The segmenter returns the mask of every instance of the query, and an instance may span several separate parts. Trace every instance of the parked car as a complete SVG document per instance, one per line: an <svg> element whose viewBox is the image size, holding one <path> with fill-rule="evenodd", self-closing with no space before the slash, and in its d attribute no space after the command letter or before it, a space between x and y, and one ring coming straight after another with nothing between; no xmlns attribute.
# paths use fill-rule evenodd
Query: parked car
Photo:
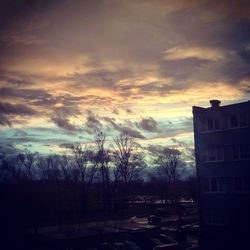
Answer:
<svg viewBox="0 0 250 250"><path fill-rule="evenodd" d="M118 242L117 242L113 244L114 250L127 250L127 249L124 243Z"/></svg>
<svg viewBox="0 0 250 250"><path fill-rule="evenodd" d="M102 242L98 249L101 250L114 250L114 248L111 244L107 242L103 242L103 244Z"/></svg>
<svg viewBox="0 0 250 250"><path fill-rule="evenodd" d="M161 242L156 238L144 238L142 239L141 239L135 242L143 249L146 250L152 250L155 246L160 245L163 243Z"/></svg>
<svg viewBox="0 0 250 250"><path fill-rule="evenodd" d="M127 250L141 250L141 246L140 248L135 242L131 241L126 241L122 242L124 243Z"/></svg>
<svg viewBox="0 0 250 250"><path fill-rule="evenodd" d="M175 243L171 243L167 244L162 244L157 246L152 249L154 250L179 250L179 245Z"/></svg>
<svg viewBox="0 0 250 250"><path fill-rule="evenodd" d="M159 216L163 216L163 217L169 214L169 210L165 208L157 208L156 211L156 215Z"/></svg>
<svg viewBox="0 0 250 250"><path fill-rule="evenodd" d="M173 243L178 244L178 242L171 237L164 234L161 234L157 237L162 243L167 244Z"/></svg>
<svg viewBox="0 0 250 250"><path fill-rule="evenodd" d="M160 224L162 220L161 217L154 215L150 215L148 218L148 224L154 224L152 225L156 224Z"/></svg>

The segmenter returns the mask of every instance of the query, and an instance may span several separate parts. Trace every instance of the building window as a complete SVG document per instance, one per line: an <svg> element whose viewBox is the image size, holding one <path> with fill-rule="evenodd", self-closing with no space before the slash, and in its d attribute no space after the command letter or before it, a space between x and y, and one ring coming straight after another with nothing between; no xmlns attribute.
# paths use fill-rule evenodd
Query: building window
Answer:
<svg viewBox="0 0 250 250"><path fill-rule="evenodd" d="M206 177L203 181L203 191L206 192L210 192L210 180L207 178Z"/></svg>
<svg viewBox="0 0 250 250"><path fill-rule="evenodd" d="M250 177L235 177L234 180L234 192L250 192Z"/></svg>
<svg viewBox="0 0 250 250"><path fill-rule="evenodd" d="M221 130L221 119L219 118L214 118L210 117L208 118L204 118L200 120L199 125L199 131L202 132L209 132L214 131Z"/></svg>
<svg viewBox="0 0 250 250"><path fill-rule="evenodd" d="M207 131L213 131L214 129L214 122L212 118L208 118L207 121Z"/></svg>
<svg viewBox="0 0 250 250"><path fill-rule="evenodd" d="M226 221L225 214L221 212L213 211L207 211L205 212L204 213L204 223L207 225L216 225L220 226L221 224L221 226L226 224Z"/></svg>
<svg viewBox="0 0 250 250"><path fill-rule="evenodd" d="M242 159L248 159L250 156L250 149L249 145L245 144L241 145L239 145L239 151L241 160Z"/></svg>
<svg viewBox="0 0 250 250"><path fill-rule="evenodd" d="M239 149L238 145L233 145L232 147L233 151L233 155L232 153L233 159L235 159L236 160L240 158Z"/></svg>
<svg viewBox="0 0 250 250"><path fill-rule="evenodd" d="M244 113L239 113L239 126L242 127L246 127L248 124L247 117L247 113L246 112Z"/></svg>
<svg viewBox="0 0 250 250"><path fill-rule="evenodd" d="M248 144L242 144L240 145L233 145L232 148L232 158L233 160L248 159L250 158L250 145Z"/></svg>
<svg viewBox="0 0 250 250"><path fill-rule="evenodd" d="M242 192L243 190L243 179L240 177L238 177L234 179L235 188L235 192Z"/></svg>
<svg viewBox="0 0 250 250"><path fill-rule="evenodd" d="M215 178L211 178L210 181L210 192L217 192L218 190L218 186L217 179Z"/></svg>
<svg viewBox="0 0 250 250"><path fill-rule="evenodd" d="M215 177L213 178L207 178L203 179L203 192L208 193L220 193L225 192L226 188L226 183L225 178L219 178Z"/></svg>
<svg viewBox="0 0 250 250"><path fill-rule="evenodd" d="M232 114L231 116L230 114L230 127L233 128L237 128L238 126L238 118L236 114Z"/></svg>
<svg viewBox="0 0 250 250"><path fill-rule="evenodd" d="M222 146L217 146L219 147L212 147L205 150L202 156L202 160L205 162L216 161L223 161L224 159L224 150Z"/></svg>
<svg viewBox="0 0 250 250"><path fill-rule="evenodd" d="M242 113L232 114L231 114L229 119L230 123L230 128L232 128L247 127L248 125L248 116L246 112L240 112Z"/></svg>
<svg viewBox="0 0 250 250"><path fill-rule="evenodd" d="M220 130L221 128L221 120L219 118L215 118L214 121L214 129L216 130Z"/></svg>

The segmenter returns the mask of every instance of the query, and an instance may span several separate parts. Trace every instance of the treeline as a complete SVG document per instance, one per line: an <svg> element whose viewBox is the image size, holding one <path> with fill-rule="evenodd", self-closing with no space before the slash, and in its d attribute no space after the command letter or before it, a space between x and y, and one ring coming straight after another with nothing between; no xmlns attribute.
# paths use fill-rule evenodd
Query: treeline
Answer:
<svg viewBox="0 0 250 250"><path fill-rule="evenodd" d="M146 155L135 139L126 134L122 134L112 141L112 145L108 144L106 136L101 133L97 136L93 147L83 147L80 143L71 147L69 155L50 155L44 156L26 151L13 155L3 155L0 162L0 175L1 215L3 220L9 225L38 225L45 222L61 223L66 220L84 219L103 216L109 214L124 213L136 197L157 197L173 203L184 197L189 198L195 198L195 179L182 180L181 175L186 165L181 159L181 154L180 150L162 147Z"/></svg>

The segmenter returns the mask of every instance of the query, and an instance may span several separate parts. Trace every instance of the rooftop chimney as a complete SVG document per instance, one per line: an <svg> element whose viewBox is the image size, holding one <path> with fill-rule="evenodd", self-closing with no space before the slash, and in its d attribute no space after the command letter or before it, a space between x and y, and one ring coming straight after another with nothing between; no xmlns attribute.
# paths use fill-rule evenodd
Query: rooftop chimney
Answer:
<svg viewBox="0 0 250 250"><path fill-rule="evenodd" d="M210 103L212 108L216 108L220 106L221 101L219 100L211 100L209 101Z"/></svg>

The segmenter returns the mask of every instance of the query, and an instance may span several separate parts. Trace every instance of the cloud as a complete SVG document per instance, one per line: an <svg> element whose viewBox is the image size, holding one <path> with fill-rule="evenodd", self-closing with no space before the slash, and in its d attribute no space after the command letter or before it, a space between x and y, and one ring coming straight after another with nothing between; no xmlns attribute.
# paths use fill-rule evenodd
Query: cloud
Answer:
<svg viewBox="0 0 250 250"><path fill-rule="evenodd" d="M10 127L11 126L11 122L8 120L6 116L0 113L0 125L5 126L6 126L6 125Z"/></svg>
<svg viewBox="0 0 250 250"><path fill-rule="evenodd" d="M12 144L10 143L0 143L0 158L5 157L7 156L5 155L13 154L11 155L16 154L20 151Z"/></svg>
<svg viewBox="0 0 250 250"><path fill-rule="evenodd" d="M59 127L69 131L76 131L79 129L73 125L69 122L69 119L65 118L57 117L53 117L51 120Z"/></svg>
<svg viewBox="0 0 250 250"><path fill-rule="evenodd" d="M132 110L128 108L127 107L126 112L129 114L133 113L132 112Z"/></svg>
<svg viewBox="0 0 250 250"><path fill-rule="evenodd" d="M23 130L24 123L29 127L51 127L55 124L69 133L55 127L52 133L45 129L39 131L40 138L53 134L60 137L60 143L74 141L75 132L85 131L83 142L92 141L94 133L100 130L112 134L126 131L146 143L151 139L156 141L187 133L191 136L192 128L190 120L192 105L206 105L207 100L216 96L226 103L249 99L250 56L249 51L250 38L249 3L245 1L220 0L215 2L206 0L194 1L150 1L146 0L110 1L13 1L3 0L0 11L0 49L1 53L0 64L0 90L1 106L0 123L5 126L16 124ZM19 142L18 137L13 134L8 134L10 138ZM93 113L85 113L87 109L93 110ZM71 138L61 138L65 134ZM26 119L25 114L29 115L31 119ZM2 128L7 132L9 128ZM48 117L52 117L48 123Z"/></svg>
<svg viewBox="0 0 250 250"><path fill-rule="evenodd" d="M16 129L15 132L14 136L15 135L17 137L23 137L28 136L28 133L27 132L20 129Z"/></svg>
<svg viewBox="0 0 250 250"><path fill-rule="evenodd" d="M151 144L147 146L147 150L151 153L155 155L160 154L164 152L164 147L160 145L151 145Z"/></svg>
<svg viewBox="0 0 250 250"><path fill-rule="evenodd" d="M57 116L61 117L65 117L74 116L81 114L81 113L78 107L76 105L74 106L69 106L71 107L63 106L56 107L54 108L54 112Z"/></svg>
<svg viewBox="0 0 250 250"><path fill-rule="evenodd" d="M73 143L61 143L59 146L62 148L71 149L75 146L74 145Z"/></svg>
<svg viewBox="0 0 250 250"><path fill-rule="evenodd" d="M46 40L44 40L33 35L28 35L24 33L16 32L0 32L1 40L2 44L6 44L6 46L20 45L25 46L36 45L40 45L46 43Z"/></svg>
<svg viewBox="0 0 250 250"><path fill-rule="evenodd" d="M156 132L158 131L157 122L151 117L147 117L149 118L145 118L141 119L141 121L137 123L137 125L138 127L150 132Z"/></svg>
<svg viewBox="0 0 250 250"><path fill-rule="evenodd" d="M16 89L8 87L3 87L1 88L0 89L0 96L3 97L12 97L29 98L34 98L34 96L37 96L45 93L45 91L43 90L39 90L39 91L31 89Z"/></svg>
<svg viewBox="0 0 250 250"><path fill-rule="evenodd" d="M91 115L87 117L87 122L86 120L85 126L91 130L87 130L92 133L96 133L99 132L102 126L102 125L98 119L98 118L93 115Z"/></svg>
<svg viewBox="0 0 250 250"><path fill-rule="evenodd" d="M119 115L119 111L116 107L113 111L113 114Z"/></svg>
<svg viewBox="0 0 250 250"><path fill-rule="evenodd" d="M125 133L132 137L140 139L145 139L145 136L140 133L141 132L134 128L133 127L133 123L129 121L127 121L123 124L119 123L121 124L116 123L116 119L114 118L107 117L103 117L102 119L110 124L112 127L114 129L120 133ZM128 126L129 124L130 126L130 127Z"/></svg>
<svg viewBox="0 0 250 250"><path fill-rule="evenodd" d="M3 114L8 114L25 115L32 115L36 114L36 111L31 108L26 106L22 104L16 104L6 103L0 102L0 112Z"/></svg>
<svg viewBox="0 0 250 250"><path fill-rule="evenodd" d="M119 131L124 134L125 133L132 137L140 139L145 139L145 137L137 130L133 129L129 127L128 127L124 126L126 127L121 127L120 126Z"/></svg>
<svg viewBox="0 0 250 250"><path fill-rule="evenodd" d="M198 59L204 60L215 61L223 59L226 57L226 53L224 49L220 48L206 47L174 47L170 49L169 49L164 52L164 59L167 60L176 60L193 58Z"/></svg>

